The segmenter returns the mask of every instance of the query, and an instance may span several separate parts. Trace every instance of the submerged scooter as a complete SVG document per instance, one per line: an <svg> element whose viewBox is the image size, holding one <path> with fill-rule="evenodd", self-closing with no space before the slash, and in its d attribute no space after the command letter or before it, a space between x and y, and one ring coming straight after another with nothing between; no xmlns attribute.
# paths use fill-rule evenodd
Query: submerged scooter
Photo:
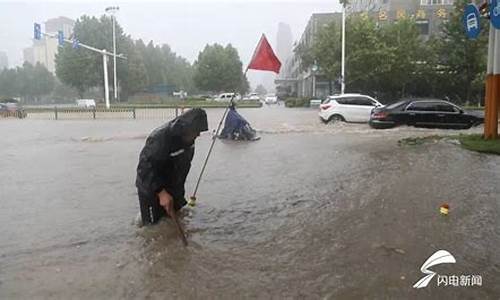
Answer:
<svg viewBox="0 0 500 300"><path fill-rule="evenodd" d="M251 141L255 141L260 139L256 132L250 125L248 121L236 111L235 104L231 103L229 107L229 110L226 116L224 127L219 136L219 138L224 139L228 139L241 141L242 140Z"/></svg>

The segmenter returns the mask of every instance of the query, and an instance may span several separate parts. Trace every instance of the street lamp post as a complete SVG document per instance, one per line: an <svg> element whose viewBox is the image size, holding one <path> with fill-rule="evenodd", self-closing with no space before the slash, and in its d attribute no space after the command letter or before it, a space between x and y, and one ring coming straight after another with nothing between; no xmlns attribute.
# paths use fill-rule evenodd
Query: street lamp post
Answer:
<svg viewBox="0 0 500 300"><path fill-rule="evenodd" d="M102 52L103 61L104 79L104 84L105 98L106 108L108 109L110 108L109 97L109 88L108 77L107 62L108 56L107 58L107 53L105 49L103 49ZM115 58L117 57L115 56L114 56Z"/></svg>
<svg viewBox="0 0 500 300"><path fill-rule="evenodd" d="M342 48L341 69L341 94L344 94L345 88L345 12L346 8L347 0L341 0L342 8Z"/></svg>
<svg viewBox="0 0 500 300"><path fill-rule="evenodd" d="M113 76L114 82L114 100L117 101L118 97L117 81L116 60L116 44L115 23L115 18L114 14L119 10L119 6L110 6L112 7L107 7L105 10L106 12L111 14L112 24L113 44L113 60L114 78Z"/></svg>
<svg viewBox="0 0 500 300"><path fill-rule="evenodd" d="M316 96L316 73L318 70L318 66L316 61L314 61L314 63L311 69L312 73L312 95L314 99Z"/></svg>

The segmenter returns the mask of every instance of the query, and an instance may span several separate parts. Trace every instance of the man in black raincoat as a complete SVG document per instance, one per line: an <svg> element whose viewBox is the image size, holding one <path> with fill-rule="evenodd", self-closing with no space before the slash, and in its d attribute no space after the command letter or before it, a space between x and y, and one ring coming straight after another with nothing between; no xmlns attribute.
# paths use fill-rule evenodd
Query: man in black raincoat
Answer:
<svg viewBox="0 0 500 300"><path fill-rule="evenodd" d="M184 197L185 191L184 184L189 171L194 153L194 142L201 132L208 130L207 117L205 111L199 108L195 108L188 111L171 121L155 129L148 137L145 145L140 154L137 170L136 186L138 190L140 209L143 224L154 224L166 213L170 216L176 211L181 209L187 203Z"/></svg>

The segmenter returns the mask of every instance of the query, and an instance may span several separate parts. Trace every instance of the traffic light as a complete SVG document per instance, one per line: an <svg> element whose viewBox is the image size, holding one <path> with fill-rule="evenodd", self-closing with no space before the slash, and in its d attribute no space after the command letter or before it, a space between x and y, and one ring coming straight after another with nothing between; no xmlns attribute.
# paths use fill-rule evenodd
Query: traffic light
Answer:
<svg viewBox="0 0 500 300"><path fill-rule="evenodd" d="M64 35L63 31L58 31L58 45L60 46L64 46Z"/></svg>
<svg viewBox="0 0 500 300"><path fill-rule="evenodd" d="M34 23L34 39L39 40L41 39L41 25L37 23Z"/></svg>

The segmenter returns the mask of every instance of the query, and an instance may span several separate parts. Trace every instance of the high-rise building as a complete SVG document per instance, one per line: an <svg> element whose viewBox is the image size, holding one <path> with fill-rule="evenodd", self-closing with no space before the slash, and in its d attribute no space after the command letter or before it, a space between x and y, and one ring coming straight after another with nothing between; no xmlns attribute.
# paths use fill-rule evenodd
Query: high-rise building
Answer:
<svg viewBox="0 0 500 300"><path fill-rule="evenodd" d="M23 50L23 58L24 62L27 62L33 65L35 64L34 55L34 47L29 47L24 49Z"/></svg>
<svg viewBox="0 0 500 300"><path fill-rule="evenodd" d="M0 51L0 71L4 69L8 68L8 57L6 53L2 51Z"/></svg>
<svg viewBox="0 0 500 300"><path fill-rule="evenodd" d="M34 65L39 62L46 67L50 72L55 73L55 57L58 51L58 39L45 36L42 36L41 40L33 40L33 46L29 48L24 49L24 60ZM72 34L75 21L65 17L57 17L59 18L50 19L45 22L45 33L53 34L57 34L58 31L63 31L65 37L69 38Z"/></svg>
<svg viewBox="0 0 500 300"><path fill-rule="evenodd" d="M276 48L276 53L282 64L292 55L293 39L291 29L289 25L285 23L278 23L277 41Z"/></svg>
<svg viewBox="0 0 500 300"><path fill-rule="evenodd" d="M280 78L275 80L277 94L282 97L292 96L297 97L323 97L327 95L329 91L330 83L320 72L309 67L306 71L302 69L300 55L294 53L283 63L280 74ZM299 41L293 45L291 50L293 53L293 48L299 46L305 48L312 48L314 43L314 37L323 27L333 22L340 26L342 13L314 13L311 17Z"/></svg>
<svg viewBox="0 0 500 300"><path fill-rule="evenodd" d="M292 56L292 47L293 39L290 26L284 23L279 23L276 38L276 43L272 46L275 51L275 53L282 65L282 71L284 67L286 59ZM249 74L249 76L253 82L257 85L263 85L269 93L274 92L275 90L275 81L278 75L272 72L259 72ZM268 41L272 44L272 40Z"/></svg>
<svg viewBox="0 0 500 300"><path fill-rule="evenodd" d="M73 32L75 21L66 17L61 16L61 17L50 19L45 22L45 31L48 33L56 33L59 31L63 31L65 38L69 38Z"/></svg>

